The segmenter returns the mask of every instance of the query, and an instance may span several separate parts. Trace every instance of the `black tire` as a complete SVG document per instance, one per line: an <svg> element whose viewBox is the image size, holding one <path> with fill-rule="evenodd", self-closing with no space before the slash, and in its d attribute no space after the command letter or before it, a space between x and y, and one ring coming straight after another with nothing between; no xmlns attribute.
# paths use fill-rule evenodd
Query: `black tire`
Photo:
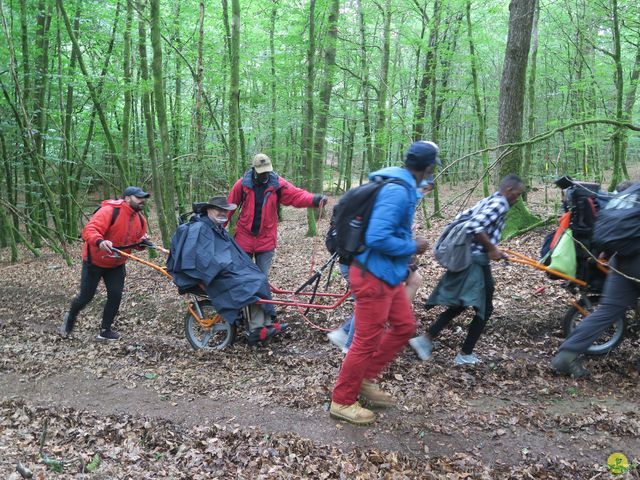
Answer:
<svg viewBox="0 0 640 480"><path fill-rule="evenodd" d="M220 316L210 329L204 328L188 310L185 316L185 335L191 346L195 349L223 349L230 345L235 341L236 333L235 325L231 325ZM202 313L204 318L211 318L219 315L209 300L198 300L198 305Z"/></svg>
<svg viewBox="0 0 640 480"><path fill-rule="evenodd" d="M618 346L623 339L627 328L627 317L628 314L616 320L589 348L586 353L593 356L606 355ZM564 333L567 338L573 332L579 323L583 320L584 316L578 308L571 306L567 311L563 320ZM597 295L588 297L584 296L577 302L583 309L589 312L594 311L598 304L600 299Z"/></svg>

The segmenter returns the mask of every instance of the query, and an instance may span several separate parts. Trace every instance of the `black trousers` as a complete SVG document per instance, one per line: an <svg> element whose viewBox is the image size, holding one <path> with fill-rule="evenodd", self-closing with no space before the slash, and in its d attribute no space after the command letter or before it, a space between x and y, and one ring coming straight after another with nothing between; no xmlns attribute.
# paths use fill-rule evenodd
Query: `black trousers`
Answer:
<svg viewBox="0 0 640 480"><path fill-rule="evenodd" d="M487 323L493 311L493 298L495 287L495 283L491 273L491 268L488 263L487 265L482 265L485 287L485 314L484 318L479 315L477 311L470 325L466 339L461 349L462 353L466 355L471 354ZM467 308L463 306L451 306L444 311L431 326L428 331L429 335L432 339L436 337L444 327Z"/></svg>
<svg viewBox="0 0 640 480"><path fill-rule="evenodd" d="M73 300L69 312L69 320L72 324L75 323L78 313L94 298L98 284L103 278L107 292L107 300L104 308L101 326L102 331L111 329L112 324L120 306L126 273L125 265L124 264L114 268L107 268L99 267L83 261L80 285L80 292Z"/></svg>
<svg viewBox="0 0 640 480"><path fill-rule="evenodd" d="M628 309L634 306L640 295L640 284L615 272L611 271L607 276L600 301L596 310L584 319L558 349L578 353L584 353L595 340L610 326L623 316ZM631 257L620 257L612 260L612 266L627 276L635 278L640 277L640 255Z"/></svg>

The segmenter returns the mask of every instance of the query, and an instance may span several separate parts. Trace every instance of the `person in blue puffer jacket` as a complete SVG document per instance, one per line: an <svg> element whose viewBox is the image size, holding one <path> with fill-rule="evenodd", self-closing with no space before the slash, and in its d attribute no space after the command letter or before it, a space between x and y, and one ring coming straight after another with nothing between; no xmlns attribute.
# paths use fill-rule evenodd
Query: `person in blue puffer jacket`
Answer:
<svg viewBox="0 0 640 480"><path fill-rule="evenodd" d="M412 228L415 208L418 198L417 185L432 175L435 165L439 164L437 144L426 141L417 141L410 146L405 157L404 167L388 167L370 174L370 180L377 177L398 179L383 186L376 198L365 235L365 251L355 258L349 269L350 285L356 299L355 306L356 323L354 340L345 358L333 391L330 412L330 416L363 426L375 422L375 414L358 403L358 395L362 396L371 406L388 407L394 404L392 396L379 388L375 382L376 378L406 344L416 330L415 317L404 286L412 256L424 253L427 248L427 240L422 237L413 238Z"/></svg>

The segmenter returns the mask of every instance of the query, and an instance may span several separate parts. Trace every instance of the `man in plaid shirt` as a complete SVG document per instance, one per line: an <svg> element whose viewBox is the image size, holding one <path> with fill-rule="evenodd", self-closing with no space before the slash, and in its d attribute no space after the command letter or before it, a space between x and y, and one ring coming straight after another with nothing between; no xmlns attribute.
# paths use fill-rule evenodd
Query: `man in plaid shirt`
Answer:
<svg viewBox="0 0 640 480"><path fill-rule="evenodd" d="M472 215L467 222L467 231L474 236L471 246L472 260L471 265L463 271L457 272L447 271L427 301L428 308L438 305L444 305L448 307L438 318L429 329L427 334L413 338L409 342L422 361L430 358L433 348L433 340L441 331L446 326L469 306L473 307L475 311L466 340L454 360L456 365L475 364L480 361L473 350L493 310L494 280L491 273L490 260L499 260L507 256L497 247L505 222L505 216L510 207L514 205L524 190L524 185L519 176L511 174L504 177L500 183L499 191L477 203L474 207L460 214L456 218Z"/></svg>

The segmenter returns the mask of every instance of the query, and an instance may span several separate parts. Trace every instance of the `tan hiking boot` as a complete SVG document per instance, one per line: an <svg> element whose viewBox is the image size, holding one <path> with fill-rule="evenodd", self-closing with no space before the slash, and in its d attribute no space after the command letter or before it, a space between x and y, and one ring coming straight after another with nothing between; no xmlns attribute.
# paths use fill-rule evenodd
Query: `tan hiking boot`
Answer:
<svg viewBox="0 0 640 480"><path fill-rule="evenodd" d="M361 397L367 401L368 405L375 407L390 407L395 405L395 400L390 394L381 390L377 384L369 380L364 379L361 386L360 393Z"/></svg>
<svg viewBox="0 0 640 480"><path fill-rule="evenodd" d="M368 425L374 422L377 416L371 411L362 407L357 401L351 405L342 405L332 401L330 409L330 416L333 418L343 420L356 425Z"/></svg>

